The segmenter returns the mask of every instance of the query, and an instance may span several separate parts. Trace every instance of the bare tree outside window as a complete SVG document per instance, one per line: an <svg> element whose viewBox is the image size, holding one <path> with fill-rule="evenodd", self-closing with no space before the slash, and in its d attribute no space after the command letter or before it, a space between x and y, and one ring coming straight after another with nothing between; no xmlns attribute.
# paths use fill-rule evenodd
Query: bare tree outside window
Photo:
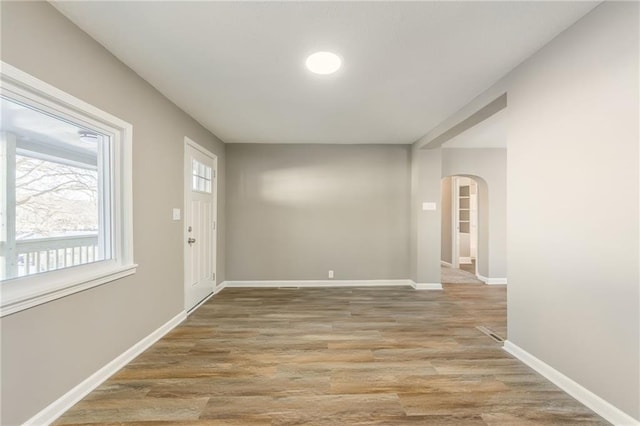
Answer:
<svg viewBox="0 0 640 426"><path fill-rule="evenodd" d="M98 212L98 171L25 156L16 155L16 239L44 238L49 237L97 234L99 225Z"/></svg>

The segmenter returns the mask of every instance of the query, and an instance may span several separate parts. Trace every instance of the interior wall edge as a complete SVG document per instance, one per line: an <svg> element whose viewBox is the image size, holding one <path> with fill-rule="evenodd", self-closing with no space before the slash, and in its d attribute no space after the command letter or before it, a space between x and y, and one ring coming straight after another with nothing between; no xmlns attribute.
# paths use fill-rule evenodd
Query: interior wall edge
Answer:
<svg viewBox="0 0 640 426"><path fill-rule="evenodd" d="M636 426L640 425L640 421L630 416L607 401L581 385L511 341L507 339L504 343L503 349L516 358L537 372L583 404L613 424L623 426Z"/></svg>

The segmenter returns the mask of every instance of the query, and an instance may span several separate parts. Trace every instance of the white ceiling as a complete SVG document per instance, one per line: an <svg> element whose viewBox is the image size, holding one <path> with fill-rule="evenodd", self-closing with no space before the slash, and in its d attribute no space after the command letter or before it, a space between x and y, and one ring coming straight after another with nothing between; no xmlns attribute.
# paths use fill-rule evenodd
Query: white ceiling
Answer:
<svg viewBox="0 0 640 426"><path fill-rule="evenodd" d="M507 148L507 128L506 117L507 111L504 109L500 111L442 144L442 148Z"/></svg>
<svg viewBox="0 0 640 426"><path fill-rule="evenodd" d="M412 143L464 105L593 8L596 2L257 2L70 1L55 2L54 6L185 111L226 142L302 143ZM339 72L330 76L313 75L303 67L307 55L318 50L331 50L342 56L344 65Z"/></svg>

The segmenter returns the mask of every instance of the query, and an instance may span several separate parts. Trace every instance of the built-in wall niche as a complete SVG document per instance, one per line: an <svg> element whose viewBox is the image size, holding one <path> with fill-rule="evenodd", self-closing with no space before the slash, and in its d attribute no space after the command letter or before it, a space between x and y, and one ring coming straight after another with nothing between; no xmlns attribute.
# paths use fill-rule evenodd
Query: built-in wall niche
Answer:
<svg viewBox="0 0 640 426"><path fill-rule="evenodd" d="M459 232L467 234L470 232L470 209L471 205L470 201L471 189L470 185L461 185L459 188L459 209L458 220Z"/></svg>

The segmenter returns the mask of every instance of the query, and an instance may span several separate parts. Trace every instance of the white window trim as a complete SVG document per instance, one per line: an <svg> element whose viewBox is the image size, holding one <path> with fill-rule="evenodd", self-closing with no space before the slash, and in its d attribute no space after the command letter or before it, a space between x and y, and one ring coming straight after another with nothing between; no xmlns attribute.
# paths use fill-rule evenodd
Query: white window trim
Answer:
<svg viewBox="0 0 640 426"><path fill-rule="evenodd" d="M28 98L38 103L77 117L81 120L88 120L102 127L113 136L115 163L111 170L112 175L113 207L112 230L113 236L112 259L3 281L0 284L0 317L8 315L81 291L113 281L136 272L137 265L133 261L132 198L132 125L36 78L0 60L0 87L4 91Z"/></svg>

